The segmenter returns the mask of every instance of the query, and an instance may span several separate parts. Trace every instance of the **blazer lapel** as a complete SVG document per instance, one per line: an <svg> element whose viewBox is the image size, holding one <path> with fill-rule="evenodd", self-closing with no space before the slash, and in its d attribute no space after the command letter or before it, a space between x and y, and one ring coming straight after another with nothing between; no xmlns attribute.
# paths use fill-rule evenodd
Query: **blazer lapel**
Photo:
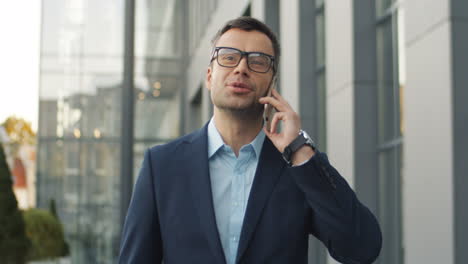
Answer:
<svg viewBox="0 0 468 264"><path fill-rule="evenodd" d="M210 247L215 257L216 261L215 263L225 263L225 258L216 224L214 209L212 198L211 182L209 173L208 154L207 129L207 124L194 136L193 140L186 146L188 150L184 152L188 155L185 160L189 162L186 164L180 164L186 167L186 172L190 179L193 201L196 207L201 227L205 232L206 237Z"/></svg>
<svg viewBox="0 0 468 264"><path fill-rule="evenodd" d="M262 149L254 179L248 202L247 208L244 219L237 254L236 263L238 263L243 256L260 218L264 207L267 202L270 195L279 178L286 163L282 159L281 155L271 141L266 136Z"/></svg>

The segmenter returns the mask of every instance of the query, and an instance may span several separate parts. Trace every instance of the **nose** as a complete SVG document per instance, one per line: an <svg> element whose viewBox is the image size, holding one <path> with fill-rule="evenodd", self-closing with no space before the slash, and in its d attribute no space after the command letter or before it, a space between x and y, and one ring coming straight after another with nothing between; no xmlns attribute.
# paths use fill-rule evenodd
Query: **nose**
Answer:
<svg viewBox="0 0 468 264"><path fill-rule="evenodd" d="M238 65L235 68L234 73L236 74L240 74L248 76L248 75L250 71L248 67L247 58L246 56L243 56L240 61Z"/></svg>

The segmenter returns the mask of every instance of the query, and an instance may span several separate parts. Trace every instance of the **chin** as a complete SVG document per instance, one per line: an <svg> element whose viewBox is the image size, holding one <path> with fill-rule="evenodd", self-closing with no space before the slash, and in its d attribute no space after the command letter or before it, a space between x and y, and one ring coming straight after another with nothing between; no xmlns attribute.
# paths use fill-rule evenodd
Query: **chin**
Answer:
<svg viewBox="0 0 468 264"><path fill-rule="evenodd" d="M219 105L216 105L217 108L225 112L228 112L237 116L247 116L254 117L262 115L263 111L263 105L259 104L239 105L234 105L223 104Z"/></svg>

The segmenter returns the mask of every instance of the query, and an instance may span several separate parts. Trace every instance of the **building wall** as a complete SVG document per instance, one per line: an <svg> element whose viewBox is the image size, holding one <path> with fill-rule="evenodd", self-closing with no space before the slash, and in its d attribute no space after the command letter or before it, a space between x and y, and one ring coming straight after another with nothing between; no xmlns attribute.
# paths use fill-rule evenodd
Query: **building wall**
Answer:
<svg viewBox="0 0 468 264"><path fill-rule="evenodd" d="M460 176L461 171L456 171L454 165L460 160L467 160L466 152L456 152L456 148L467 141L459 137L455 138L462 129L466 132L466 123L459 117L467 117L466 103L463 107L455 104L460 85L464 85L466 90L467 80L453 75L467 65L456 60L460 56L466 57L458 45L466 38L460 30L454 29L459 20L454 14L468 11L468 5L455 5L459 1L407 1L406 6L407 15L406 28L407 75L408 87L405 97L406 131L404 154L405 158L404 198L404 215L405 259L406 263L464 263L468 260L465 251L459 243L464 240L456 240L457 234L462 231L456 220L459 215L466 215L467 208L459 206L463 195L456 195L460 188L466 188L466 181L456 181ZM453 9L454 5L459 8Z"/></svg>

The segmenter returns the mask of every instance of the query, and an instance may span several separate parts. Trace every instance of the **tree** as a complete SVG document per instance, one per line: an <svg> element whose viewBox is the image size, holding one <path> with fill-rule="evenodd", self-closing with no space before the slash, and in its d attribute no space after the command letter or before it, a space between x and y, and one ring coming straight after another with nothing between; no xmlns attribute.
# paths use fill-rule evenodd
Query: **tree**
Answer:
<svg viewBox="0 0 468 264"><path fill-rule="evenodd" d="M8 117L2 125L3 125L8 135L13 142L19 144L29 144L34 145L36 142L36 135L32 128L30 123L21 118L13 117Z"/></svg>
<svg viewBox="0 0 468 264"><path fill-rule="evenodd" d="M10 264L11 263L24 263L25 259L30 243L25 234L25 227L22 215L18 208L17 201L12 188L12 181L11 174L6 161L5 153L1 144L0 145L0 263Z"/></svg>
<svg viewBox="0 0 468 264"><path fill-rule="evenodd" d="M37 140L36 135L32 128L30 123L21 118L16 117L12 116L7 118L2 125L9 139L8 145L6 145L4 151L6 151L9 157L17 157L20 149L22 145L35 145Z"/></svg>

